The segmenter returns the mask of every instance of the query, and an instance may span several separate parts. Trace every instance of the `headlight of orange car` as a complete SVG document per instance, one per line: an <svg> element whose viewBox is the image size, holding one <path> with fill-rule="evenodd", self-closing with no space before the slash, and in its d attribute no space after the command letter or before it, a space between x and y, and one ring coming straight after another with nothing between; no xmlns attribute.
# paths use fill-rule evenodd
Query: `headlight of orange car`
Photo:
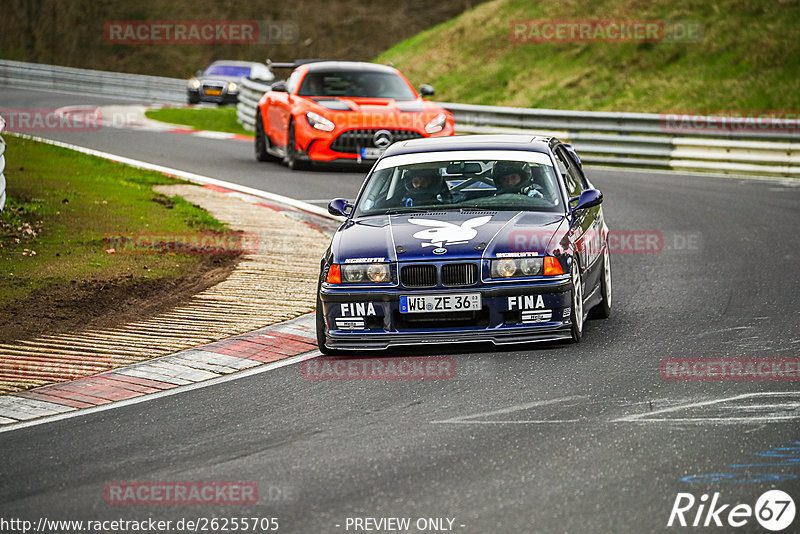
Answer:
<svg viewBox="0 0 800 534"><path fill-rule="evenodd" d="M425 127L425 131L430 134L437 133L443 130L446 122L447 117L444 113L440 113L430 121L428 123Z"/></svg>
<svg viewBox="0 0 800 534"><path fill-rule="evenodd" d="M310 126L318 130L328 132L332 131L335 127L334 123L321 115L317 113L313 112L306 112L306 118Z"/></svg>

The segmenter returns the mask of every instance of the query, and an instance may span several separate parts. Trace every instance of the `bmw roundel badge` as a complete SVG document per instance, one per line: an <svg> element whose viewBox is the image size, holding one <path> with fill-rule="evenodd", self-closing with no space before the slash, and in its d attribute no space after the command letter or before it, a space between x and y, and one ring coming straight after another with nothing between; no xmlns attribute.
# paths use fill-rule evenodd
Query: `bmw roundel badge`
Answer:
<svg viewBox="0 0 800 534"><path fill-rule="evenodd" d="M447 250L446 248L438 247L440 248L436 248L431 251L435 254L439 255L443 254L447 252Z"/></svg>

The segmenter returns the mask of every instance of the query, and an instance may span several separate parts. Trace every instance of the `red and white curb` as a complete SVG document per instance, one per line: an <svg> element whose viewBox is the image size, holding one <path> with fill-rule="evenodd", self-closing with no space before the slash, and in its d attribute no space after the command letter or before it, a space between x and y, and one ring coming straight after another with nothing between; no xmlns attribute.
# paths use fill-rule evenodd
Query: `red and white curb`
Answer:
<svg viewBox="0 0 800 534"><path fill-rule="evenodd" d="M203 130L197 130L190 127L162 122L146 117L145 112L149 110L158 109L166 106L153 105L149 106L141 105L111 105L105 106L75 105L62 107L55 110L55 115L72 116L79 120L91 120L96 124L108 127L166 133L183 134L212 139L227 140L253 141L253 136L223 132Z"/></svg>
<svg viewBox="0 0 800 534"><path fill-rule="evenodd" d="M143 400L169 390L176 392L253 368L299 356L309 359L318 356L313 313L296 319L170 355L67 382L56 383L0 397L0 431L20 426L39 418L49 418L111 405L133 400ZM264 367L264 372L275 367ZM286 363L296 363L296 359Z"/></svg>

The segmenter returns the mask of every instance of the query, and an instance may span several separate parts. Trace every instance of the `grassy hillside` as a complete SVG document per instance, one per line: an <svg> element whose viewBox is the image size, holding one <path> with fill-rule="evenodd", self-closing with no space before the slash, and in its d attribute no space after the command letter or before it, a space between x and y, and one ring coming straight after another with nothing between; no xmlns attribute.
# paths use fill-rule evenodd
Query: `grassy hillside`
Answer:
<svg viewBox="0 0 800 534"><path fill-rule="evenodd" d="M618 0L539 2L524 0L496 0L479 5L458 17L408 39L379 56L378 62L391 62L406 73L414 84L429 83L435 85L437 100L479 104L566 109L663 112L681 110L716 111L777 110L800 110L800 0L710 0L702 3L691 0ZM509 35L512 21L534 19L564 20L587 19L698 20L704 28L701 42L670 43L666 42L646 43L595 42L589 43L513 43Z"/></svg>

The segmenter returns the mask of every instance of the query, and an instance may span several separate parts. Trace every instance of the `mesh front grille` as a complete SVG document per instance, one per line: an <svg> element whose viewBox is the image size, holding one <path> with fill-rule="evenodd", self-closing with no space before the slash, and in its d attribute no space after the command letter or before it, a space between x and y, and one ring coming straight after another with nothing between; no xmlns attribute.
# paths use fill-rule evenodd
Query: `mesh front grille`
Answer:
<svg viewBox="0 0 800 534"><path fill-rule="evenodd" d="M478 266L473 263L459 263L457 264L446 264L442 266L441 272L443 285L448 286L462 286L475 284L478 280Z"/></svg>
<svg viewBox="0 0 800 534"><path fill-rule="evenodd" d="M375 147L374 134L381 129L354 129L342 133L334 140L330 147L332 150L345 153L360 153L360 148L371 148ZM406 130L386 129L391 135L392 142L401 141L424 137L417 132Z"/></svg>
<svg viewBox="0 0 800 534"><path fill-rule="evenodd" d="M435 287L437 279L436 267L432 265L408 265L401 268L401 280L403 285L407 287Z"/></svg>

